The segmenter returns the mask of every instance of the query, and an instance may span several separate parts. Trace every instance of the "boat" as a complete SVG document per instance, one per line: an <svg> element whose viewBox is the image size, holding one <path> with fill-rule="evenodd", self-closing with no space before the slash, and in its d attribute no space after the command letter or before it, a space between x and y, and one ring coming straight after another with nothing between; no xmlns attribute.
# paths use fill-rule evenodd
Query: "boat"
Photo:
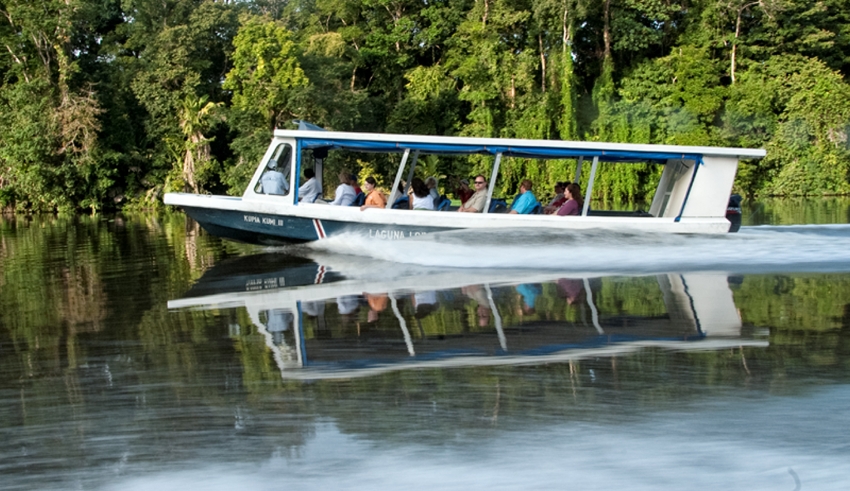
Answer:
<svg viewBox="0 0 850 491"><path fill-rule="evenodd" d="M169 310L227 311L244 309L248 315L223 315L229 319L243 319L227 326L232 337L260 335L283 380L350 379L406 370L493 366L535 365L622 356L648 349L693 351L768 347L768 340L744 327L729 284L735 281L723 272L660 273L651 275L602 277L595 273L544 271L461 271L448 269L410 268L392 278L385 275L386 263L365 259L353 262L340 256L316 254L306 259L282 253L269 252L226 259L206 272L182 297L168 301ZM650 316L639 307L626 307L626 293L640 291L645 303L652 302L660 308ZM544 284L554 285L558 299L536 300L528 292L535 289L541 298ZM537 309L518 321L514 311L518 301ZM464 320L465 315L450 315L457 310L475 312L474 321Z"/></svg>
<svg viewBox="0 0 850 491"><path fill-rule="evenodd" d="M168 192L164 197L165 204L179 207L211 234L238 241L264 245L310 242L347 234L361 235L378 241L404 239L424 234L456 230L574 230L603 229L620 231L692 234L724 234L730 231L727 207L739 160L764 158L765 150L755 149L589 142L385 134L326 131L309 123L299 122L299 129L287 130L277 129L246 190L241 197ZM564 178L583 183L582 168L590 165L581 213L577 216L517 215L494 212L496 200L493 195L503 158L533 159L538 161L569 160L576 162L576 174ZM492 160L486 204L482 213L425 212L391 208L394 202L408 190L399 191L399 183L412 181L418 160L427 155L450 156L482 156ZM400 156L386 208L361 211L357 206L332 206L299 200L302 171L311 167L322 186L324 164L336 151L340 155L385 153ZM601 163L623 164L648 163L664 166L648 211L602 211L591 206L594 184ZM263 179L271 172L281 173L285 179L283 194L263 193Z"/></svg>

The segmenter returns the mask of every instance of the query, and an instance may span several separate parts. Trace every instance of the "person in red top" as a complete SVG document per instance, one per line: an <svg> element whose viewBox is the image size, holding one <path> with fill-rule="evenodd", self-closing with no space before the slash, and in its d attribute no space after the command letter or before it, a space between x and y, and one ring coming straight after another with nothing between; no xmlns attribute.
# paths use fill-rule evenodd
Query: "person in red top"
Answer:
<svg viewBox="0 0 850 491"><path fill-rule="evenodd" d="M359 186L358 179L356 174L350 174L349 177L349 184L353 187L356 194L360 194L362 191L361 187Z"/></svg>
<svg viewBox="0 0 850 491"><path fill-rule="evenodd" d="M460 199L462 205L466 204L467 200L475 193L469 186L469 181L465 179L459 180L459 186L455 192L456 197Z"/></svg>
<svg viewBox="0 0 850 491"><path fill-rule="evenodd" d="M554 185L554 190L556 194L550 203L544 208L543 213L546 214L552 214L556 213L561 206L567 201L567 197L565 196L565 192L566 186L570 183L559 182Z"/></svg>

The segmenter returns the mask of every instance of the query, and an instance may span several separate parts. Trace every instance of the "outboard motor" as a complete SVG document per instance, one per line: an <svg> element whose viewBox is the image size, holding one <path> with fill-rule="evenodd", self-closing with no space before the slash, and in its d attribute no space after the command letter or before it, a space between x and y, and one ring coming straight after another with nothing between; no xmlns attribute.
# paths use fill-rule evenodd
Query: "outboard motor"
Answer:
<svg viewBox="0 0 850 491"><path fill-rule="evenodd" d="M726 218L731 223L729 231L730 233L737 232L741 226L742 218L742 210L741 206L742 198L739 194L732 194L727 205Z"/></svg>

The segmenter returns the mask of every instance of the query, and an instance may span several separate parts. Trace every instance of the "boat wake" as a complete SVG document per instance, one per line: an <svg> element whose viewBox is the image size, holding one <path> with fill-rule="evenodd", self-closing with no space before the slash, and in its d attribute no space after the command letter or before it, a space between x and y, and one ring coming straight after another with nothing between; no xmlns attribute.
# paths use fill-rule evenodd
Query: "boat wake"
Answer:
<svg viewBox="0 0 850 491"><path fill-rule="evenodd" d="M738 234L712 235L688 235L618 232L599 230L559 232L551 231L538 232L519 229L496 231L460 231L444 232L404 239L380 241L356 235L334 237L305 246L304 253L309 256L327 253L357 256L396 263L432 267L522 269L594 272L645 273L664 271L685 271L716 270L740 272L850 271L850 225L818 225L814 226L771 226L743 227Z"/></svg>

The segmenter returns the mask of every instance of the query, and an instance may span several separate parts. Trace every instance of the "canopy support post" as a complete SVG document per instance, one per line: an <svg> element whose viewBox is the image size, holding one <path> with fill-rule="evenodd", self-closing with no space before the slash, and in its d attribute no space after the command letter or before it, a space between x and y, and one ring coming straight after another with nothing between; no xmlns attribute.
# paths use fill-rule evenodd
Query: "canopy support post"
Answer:
<svg viewBox="0 0 850 491"><path fill-rule="evenodd" d="M583 208L581 215L583 216L587 216L589 210L589 206L590 198L592 193L595 177L598 167L599 157L594 155L593 159L587 189L585 193Z"/></svg>
<svg viewBox="0 0 850 491"><path fill-rule="evenodd" d="M604 331L601 326L599 322L599 316L598 311L595 305L592 290L588 278L583 278L583 282L586 294L587 302L591 309L592 322L595 328L599 334L604 334Z"/></svg>
<svg viewBox="0 0 850 491"><path fill-rule="evenodd" d="M297 367L304 367L303 344L304 337L303 328L303 314L301 306L301 301L296 301L296 308L297 314L294 319L297 319L298 325L293 330L295 337L295 349L297 357Z"/></svg>
<svg viewBox="0 0 850 491"><path fill-rule="evenodd" d="M501 317L494 301L492 291L489 284L484 284L487 296L489 306L494 316L494 322L501 348L505 352L507 352L507 341L503 330Z"/></svg>
<svg viewBox="0 0 850 491"><path fill-rule="evenodd" d="M413 159L412 160L410 169L408 173L406 185L404 191L406 193L408 193L411 186L411 182L414 176L415 169L417 165L418 161L419 150L416 150L413 155Z"/></svg>
<svg viewBox="0 0 850 491"><path fill-rule="evenodd" d="M415 352L411 337L409 332L405 321L399 310L396 299L392 293L389 293L388 295L391 301L392 310L399 321L402 332L408 352L410 356L415 356Z"/></svg>
<svg viewBox="0 0 850 491"><path fill-rule="evenodd" d="M392 206L398 198L398 193L397 189L401 179L402 174L408 159L410 152L410 148L405 149L405 150L391 190L389 198L385 207L387 209L391 209Z"/></svg>
<svg viewBox="0 0 850 491"><path fill-rule="evenodd" d="M323 159L314 159L314 173L317 180L320 191L323 189ZM322 197L323 200L323 196Z"/></svg>
<svg viewBox="0 0 850 491"><path fill-rule="evenodd" d="M484 208L481 213L489 213L490 206L494 189L495 184L499 170L502 154L501 152L496 154L493 169L491 175L489 184L488 188L487 197Z"/></svg>
<svg viewBox="0 0 850 491"><path fill-rule="evenodd" d="M582 166L584 158L583 156L580 156L577 162L576 172L574 181L572 181L578 185L580 184L581 175L582 171Z"/></svg>

